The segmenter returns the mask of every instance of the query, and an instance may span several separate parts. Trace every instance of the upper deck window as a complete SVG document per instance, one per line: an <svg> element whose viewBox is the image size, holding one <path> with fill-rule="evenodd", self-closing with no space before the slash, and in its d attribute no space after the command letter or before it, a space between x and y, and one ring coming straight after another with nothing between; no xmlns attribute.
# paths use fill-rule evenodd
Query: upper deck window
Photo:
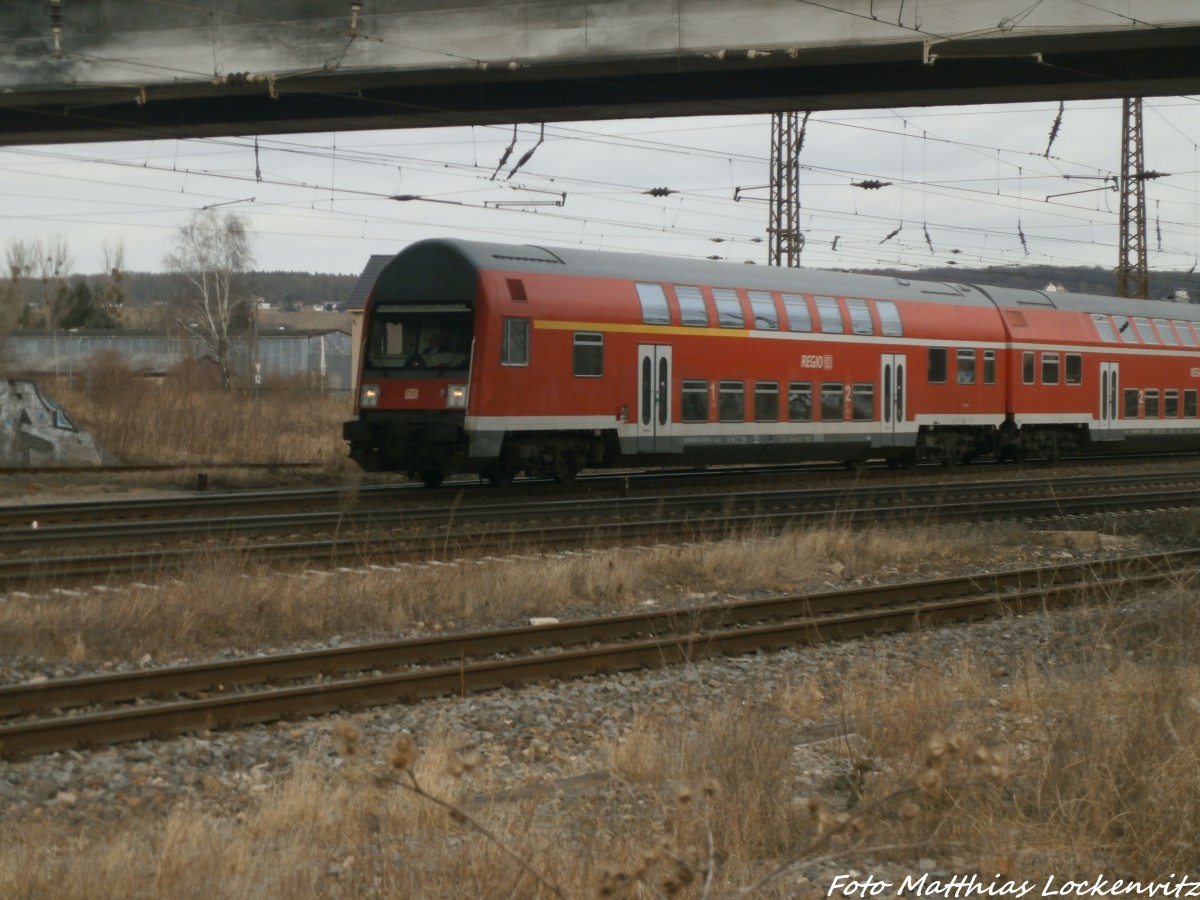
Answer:
<svg viewBox="0 0 1200 900"><path fill-rule="evenodd" d="M638 283L636 287L642 309L643 319L644 324L670 324L670 311L663 288L660 284Z"/></svg>
<svg viewBox="0 0 1200 900"><path fill-rule="evenodd" d="M825 333L844 333L844 325L841 310L835 297L815 297L818 319L820 323L820 330Z"/></svg>
<svg viewBox="0 0 1200 900"><path fill-rule="evenodd" d="M676 285L674 289L680 307L682 324L688 326L698 326L703 327L708 325L708 313L702 293L698 287L690 286Z"/></svg>
<svg viewBox="0 0 1200 900"><path fill-rule="evenodd" d="M1159 341L1153 330L1147 317L1134 317L1133 321L1136 327L1137 332L1140 338L1144 343L1157 345Z"/></svg>
<svg viewBox="0 0 1200 900"><path fill-rule="evenodd" d="M754 328L762 330L779 330L779 317L774 300L770 293L762 291L748 291L747 295L750 302L754 324Z"/></svg>
<svg viewBox="0 0 1200 900"><path fill-rule="evenodd" d="M882 328L883 336L903 336L903 326L897 304L893 301L879 300L876 305Z"/></svg>
<svg viewBox="0 0 1200 900"><path fill-rule="evenodd" d="M723 327L742 328L745 324L743 311L740 299L734 289L718 289L712 291L717 311L719 325Z"/></svg>
<svg viewBox="0 0 1200 900"><path fill-rule="evenodd" d="M1122 342L1127 343L1139 343L1138 334L1131 319L1125 316L1114 315L1113 320L1116 326L1116 331Z"/></svg>
<svg viewBox="0 0 1200 900"><path fill-rule="evenodd" d="M1161 339L1163 344L1170 346L1178 346L1178 341L1169 323L1166 319L1157 318L1153 320L1154 328Z"/></svg>
<svg viewBox="0 0 1200 900"><path fill-rule="evenodd" d="M788 320L789 330L795 332L812 332L812 319L806 298L801 295L783 294L782 298Z"/></svg>
<svg viewBox="0 0 1200 900"><path fill-rule="evenodd" d="M1117 338L1116 334L1107 316L1100 314L1092 314L1092 319L1098 334L1103 341L1110 342L1116 342Z"/></svg>
<svg viewBox="0 0 1200 900"><path fill-rule="evenodd" d="M874 327L867 301L860 299L847 299L846 303L850 317L853 334L869 335L874 333Z"/></svg>
<svg viewBox="0 0 1200 900"><path fill-rule="evenodd" d="M1197 342L1196 337L1186 321L1175 320L1174 322L1175 328L1184 345L1192 347L1197 347Z"/></svg>

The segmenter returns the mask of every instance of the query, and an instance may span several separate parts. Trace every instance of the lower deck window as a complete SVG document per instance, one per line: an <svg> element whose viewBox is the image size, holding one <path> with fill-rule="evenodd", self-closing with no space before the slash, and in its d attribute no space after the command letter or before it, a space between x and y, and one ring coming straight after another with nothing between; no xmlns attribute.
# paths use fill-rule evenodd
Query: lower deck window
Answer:
<svg viewBox="0 0 1200 900"><path fill-rule="evenodd" d="M757 382L755 386L755 421L760 422L775 422L779 420L779 387L777 382Z"/></svg>
<svg viewBox="0 0 1200 900"><path fill-rule="evenodd" d="M574 336L573 369L575 377L599 377L603 375L603 333L577 332Z"/></svg>
<svg viewBox="0 0 1200 900"><path fill-rule="evenodd" d="M813 403L811 383L803 382L791 382L788 387L788 422L808 422L812 420L812 411Z"/></svg>
<svg viewBox="0 0 1200 900"><path fill-rule="evenodd" d="M858 421L870 421L875 418L874 395L874 385L870 383L855 383L852 388L852 404L853 420Z"/></svg>
<svg viewBox="0 0 1200 900"><path fill-rule="evenodd" d="M529 362L529 320L522 318L505 318L503 324L501 347L501 364L508 366L527 366Z"/></svg>
<svg viewBox="0 0 1200 900"><path fill-rule="evenodd" d="M1178 390L1170 389L1163 392L1163 405L1164 417L1171 418L1177 418L1179 415L1179 394Z"/></svg>
<svg viewBox="0 0 1200 900"><path fill-rule="evenodd" d="M707 380L685 379L682 383L681 410L681 418L683 422L706 422L708 418L708 384Z"/></svg>
<svg viewBox="0 0 1200 900"><path fill-rule="evenodd" d="M1193 418L1197 417L1198 411L1198 394L1197 390L1189 390L1184 390L1183 401L1183 415L1188 418Z"/></svg>
<svg viewBox="0 0 1200 900"><path fill-rule="evenodd" d="M821 421L842 421L845 417L843 397L843 383L823 383L821 387Z"/></svg>
<svg viewBox="0 0 1200 900"><path fill-rule="evenodd" d="M720 422L740 422L745 420L745 393L744 384L739 381L720 381L718 388L718 417Z"/></svg>
<svg viewBox="0 0 1200 900"><path fill-rule="evenodd" d="M1123 393L1123 418L1139 418L1139 391L1135 388L1126 388Z"/></svg>
<svg viewBox="0 0 1200 900"><path fill-rule="evenodd" d="M1147 389L1144 393L1144 414L1146 418L1158 418L1160 414L1159 403L1159 391L1156 389Z"/></svg>

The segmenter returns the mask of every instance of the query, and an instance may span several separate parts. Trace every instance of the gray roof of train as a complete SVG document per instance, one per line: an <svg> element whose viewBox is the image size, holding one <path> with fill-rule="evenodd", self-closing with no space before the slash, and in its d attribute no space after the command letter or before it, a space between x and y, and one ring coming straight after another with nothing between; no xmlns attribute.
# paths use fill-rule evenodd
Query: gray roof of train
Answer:
<svg viewBox="0 0 1200 900"><path fill-rule="evenodd" d="M379 277L385 277L390 267L434 248L452 252L477 269L518 272L559 271L581 276L631 279L639 281L706 285L808 293L938 302L954 305L1028 309L1042 308L1181 319L1200 321L1200 306L1160 300L1125 299L1087 294L1059 293L820 270L762 266L721 261L664 257L647 254L443 239L432 239L412 244L384 266Z"/></svg>

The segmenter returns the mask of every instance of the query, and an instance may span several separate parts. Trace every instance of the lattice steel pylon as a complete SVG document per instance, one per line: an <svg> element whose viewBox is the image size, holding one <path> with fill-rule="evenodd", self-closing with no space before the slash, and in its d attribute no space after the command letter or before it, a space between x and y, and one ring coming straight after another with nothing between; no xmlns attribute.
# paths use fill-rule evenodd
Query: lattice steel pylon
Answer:
<svg viewBox="0 0 1200 900"><path fill-rule="evenodd" d="M799 228L800 203L799 198L799 154L803 146L804 132L810 112L804 112L802 122L795 111L771 114L772 139L768 234L769 240L769 265L786 267L799 267L804 238Z"/></svg>
<svg viewBox="0 0 1200 900"><path fill-rule="evenodd" d="M1120 235L1119 258L1116 274L1117 296L1143 298L1148 298L1147 233L1145 182L1150 177L1157 177L1157 173L1147 173L1144 169L1144 154L1141 98L1126 98L1123 102L1122 152L1120 183Z"/></svg>

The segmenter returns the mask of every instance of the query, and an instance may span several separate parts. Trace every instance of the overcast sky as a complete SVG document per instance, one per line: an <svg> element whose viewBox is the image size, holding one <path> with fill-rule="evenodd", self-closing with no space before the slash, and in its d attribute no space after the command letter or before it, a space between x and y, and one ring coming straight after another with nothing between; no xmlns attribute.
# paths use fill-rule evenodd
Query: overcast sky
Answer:
<svg viewBox="0 0 1200 900"><path fill-rule="evenodd" d="M206 205L243 215L253 233L256 269L358 274L371 254L394 253L417 239L441 236L767 262L769 117L746 116L704 119L657 119L549 125L525 124L514 135L512 126L0 148L0 247L14 240L66 240L74 272L100 272L105 242L123 242L129 271L159 271L179 226ZM1106 179L1121 169L1121 102L1068 102L1051 145L1059 104L815 113L809 120L800 161L804 265L817 267L920 266L1115 265L1117 256L1119 198ZM1149 262L1154 269L1190 269L1200 254L1200 100L1188 96L1145 100L1145 169L1168 174L1147 183ZM853 185L868 180L892 183L872 190ZM646 193L657 187L674 192L660 198Z"/></svg>

